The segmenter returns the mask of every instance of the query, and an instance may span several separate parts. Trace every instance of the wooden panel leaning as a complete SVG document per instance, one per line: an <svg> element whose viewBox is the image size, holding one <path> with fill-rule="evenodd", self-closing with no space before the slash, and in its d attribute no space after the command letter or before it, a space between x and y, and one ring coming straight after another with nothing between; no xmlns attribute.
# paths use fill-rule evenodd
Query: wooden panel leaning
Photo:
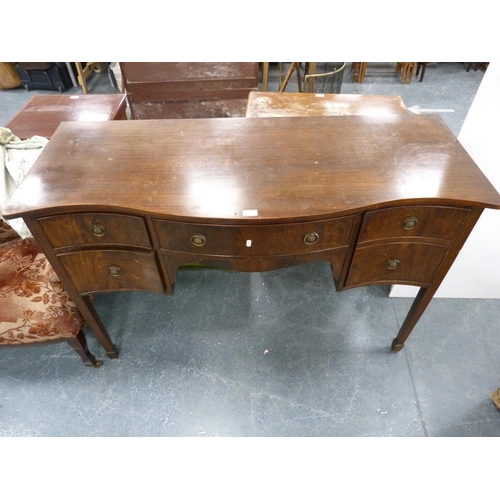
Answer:
<svg viewBox="0 0 500 500"><path fill-rule="evenodd" d="M145 63L121 62L120 66L131 111L132 119L210 118L244 116L249 92L258 90L258 62L221 62L217 63L205 62L179 62Z"/></svg>

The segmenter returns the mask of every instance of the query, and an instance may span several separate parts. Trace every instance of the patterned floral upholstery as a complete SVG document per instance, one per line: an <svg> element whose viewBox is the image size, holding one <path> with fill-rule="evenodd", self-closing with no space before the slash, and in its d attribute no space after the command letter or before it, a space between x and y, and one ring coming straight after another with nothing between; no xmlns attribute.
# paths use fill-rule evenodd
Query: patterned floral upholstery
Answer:
<svg viewBox="0 0 500 500"><path fill-rule="evenodd" d="M83 319L52 268L36 243L32 238L23 239L4 221L0 221L0 347L9 346L33 345L39 343L66 341L77 351L86 365L97 366L101 365L88 350L83 332Z"/></svg>
<svg viewBox="0 0 500 500"><path fill-rule="evenodd" d="M0 219L0 245L7 242L20 238L19 234L12 228L1 218Z"/></svg>

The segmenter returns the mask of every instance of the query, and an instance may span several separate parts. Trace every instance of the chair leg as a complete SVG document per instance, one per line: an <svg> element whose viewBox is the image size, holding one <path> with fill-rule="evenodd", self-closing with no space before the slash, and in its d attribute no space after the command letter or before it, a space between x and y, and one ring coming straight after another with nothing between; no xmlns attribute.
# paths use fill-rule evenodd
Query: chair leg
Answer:
<svg viewBox="0 0 500 500"><path fill-rule="evenodd" d="M426 62L422 63L422 62L418 63L417 62L416 76L420 75L419 74L420 69L422 69L422 72L420 77L419 82L422 82L423 81L426 69L428 63Z"/></svg>
<svg viewBox="0 0 500 500"><path fill-rule="evenodd" d="M267 93L269 74L269 62L262 62L262 91ZM124 80L122 77L122 81Z"/></svg>
<svg viewBox="0 0 500 500"><path fill-rule="evenodd" d="M408 64L410 64L410 66L408 71L409 73L409 83L411 84L413 80L415 74L417 62L413 62Z"/></svg>
<svg viewBox="0 0 500 500"><path fill-rule="evenodd" d="M353 62L352 64L353 82L355 83L359 83L359 79L360 65L362 63L358 62Z"/></svg>
<svg viewBox="0 0 500 500"><path fill-rule="evenodd" d="M68 344L79 354L85 366L91 366L97 368L102 366L102 361L96 360L93 354L89 350L87 344L86 338L82 329L76 336L67 339Z"/></svg>
<svg viewBox="0 0 500 500"><path fill-rule="evenodd" d="M360 82L361 84L364 80L365 75L367 67L367 62L362 62L361 65L361 77Z"/></svg>
<svg viewBox="0 0 500 500"><path fill-rule="evenodd" d="M298 91L301 92L302 92L302 84L300 67L300 63L298 63L296 64L296 68L298 83Z"/></svg>
<svg viewBox="0 0 500 500"><path fill-rule="evenodd" d="M77 70L78 78L78 82L81 86L83 90L83 91L86 95L88 92L88 88L86 84L86 77L84 73L84 71L80 62L75 62L75 63Z"/></svg>

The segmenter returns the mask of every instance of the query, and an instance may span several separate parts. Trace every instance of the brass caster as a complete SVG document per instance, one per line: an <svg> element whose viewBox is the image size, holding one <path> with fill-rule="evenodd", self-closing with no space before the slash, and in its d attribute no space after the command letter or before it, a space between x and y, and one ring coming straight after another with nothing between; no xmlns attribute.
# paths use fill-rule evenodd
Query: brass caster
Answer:
<svg viewBox="0 0 500 500"><path fill-rule="evenodd" d="M106 354L110 359L114 359L118 358L118 350L116 346L113 346L114 349L112 351L106 352Z"/></svg>
<svg viewBox="0 0 500 500"><path fill-rule="evenodd" d="M397 344L397 339L394 339L392 343L391 348L393 352L399 352L404 346L404 344Z"/></svg>

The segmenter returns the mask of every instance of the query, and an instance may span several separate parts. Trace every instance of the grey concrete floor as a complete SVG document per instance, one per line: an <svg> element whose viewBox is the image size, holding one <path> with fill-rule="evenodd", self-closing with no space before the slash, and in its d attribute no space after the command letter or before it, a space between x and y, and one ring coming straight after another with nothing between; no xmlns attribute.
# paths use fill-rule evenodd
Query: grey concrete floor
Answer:
<svg viewBox="0 0 500 500"><path fill-rule="evenodd" d="M117 360L108 360L90 331L86 331L91 349L104 363L100 369L85 368L69 346L63 344L27 349L0 349L0 436L331 436L500 436L500 414L489 395L500 386L499 302L494 300L434 299L400 353L391 353L390 346L411 303L411 299L389 298L387 287L367 287L336 293L328 264L316 263L263 273L237 273L212 270L180 271L174 297L138 292L97 294L94 303L121 353ZM393 63L369 63L364 84L353 84L348 62L341 93L400 94L408 107L455 109L441 114L454 134L458 133L484 73L465 70L463 63L429 63L424 81L404 86L393 72ZM36 91L0 91L0 124L5 124ZM89 83L90 92L114 92L106 75L95 75ZM278 80L278 67L271 66L271 91Z"/></svg>

